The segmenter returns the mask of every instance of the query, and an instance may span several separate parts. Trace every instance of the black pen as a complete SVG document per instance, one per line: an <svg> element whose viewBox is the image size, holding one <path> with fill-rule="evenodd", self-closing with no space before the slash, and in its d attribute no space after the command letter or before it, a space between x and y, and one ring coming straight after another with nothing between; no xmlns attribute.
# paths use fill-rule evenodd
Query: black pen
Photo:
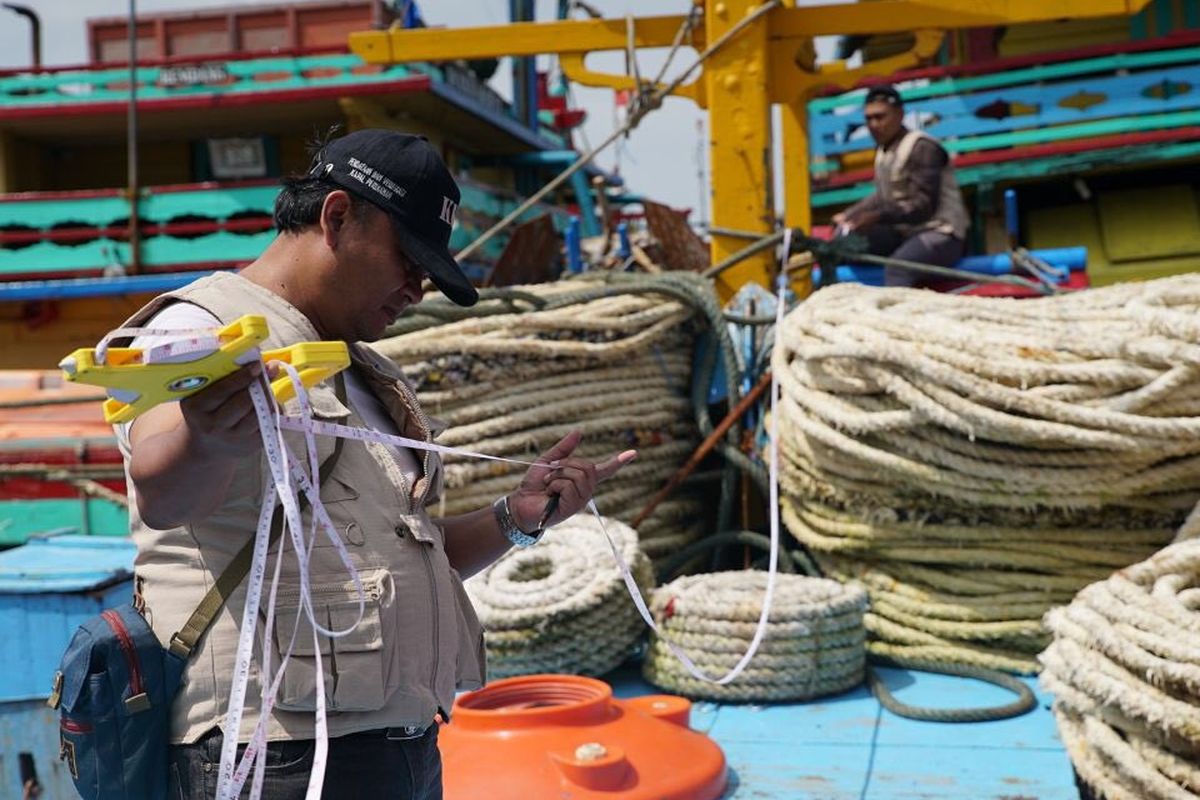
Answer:
<svg viewBox="0 0 1200 800"><path fill-rule="evenodd" d="M560 498L560 494L553 494L549 500L544 510L538 525L538 530L544 530L550 518L556 510L558 506Z"/></svg>

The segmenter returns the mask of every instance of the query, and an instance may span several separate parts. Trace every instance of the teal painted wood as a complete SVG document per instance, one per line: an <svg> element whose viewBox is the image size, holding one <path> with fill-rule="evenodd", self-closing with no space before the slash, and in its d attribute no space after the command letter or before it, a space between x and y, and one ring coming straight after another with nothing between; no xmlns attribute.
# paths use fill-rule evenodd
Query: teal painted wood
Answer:
<svg viewBox="0 0 1200 800"><path fill-rule="evenodd" d="M42 230L70 221L101 227L128 216L129 206L126 200L117 196L105 197L65 198L52 200L42 199L16 200L0 203L0 227L19 226Z"/></svg>
<svg viewBox="0 0 1200 800"><path fill-rule="evenodd" d="M1200 27L1200 4L1193 0L1183 0L1182 5L1184 17L1183 23L1185 28L1192 29Z"/></svg>
<svg viewBox="0 0 1200 800"><path fill-rule="evenodd" d="M959 94L1022 84L1049 81L1088 74L1140 69L1200 61L1200 47L1179 48L1179 49L1120 54L1055 64L1024 68L968 78L949 78L932 82L924 86L902 87L902 94L906 102L932 97ZM829 97L815 99L809 103L810 114L821 114L860 106L866 92L865 88Z"/></svg>
<svg viewBox="0 0 1200 800"><path fill-rule="evenodd" d="M242 214L272 215L278 185L256 186L197 185L194 189L155 192L151 187L139 203L139 215L145 225L166 224L184 216L222 222ZM0 278L68 272L97 272L131 263L127 243L99 236L79 242L38 241L28 245L0 247ZM142 262L152 268L252 261L274 238L274 229L257 232L217 231L188 238L158 233L150 229L142 240ZM49 231L64 225L102 228L122 226L129 213L127 202L119 197L58 195L41 199L32 198L0 203L0 227ZM459 250L519 204L521 199L471 181L462 181L459 221L452 234L451 249ZM561 209L540 204L520 217L524 222L550 210L560 230L567 217ZM482 261L498 259L509 237L502 235L491 240L479 255Z"/></svg>
<svg viewBox="0 0 1200 800"><path fill-rule="evenodd" d="M179 215L200 215L222 220L236 214L251 212L271 214L278 186L217 186L200 186L192 190L157 192L152 188L145 191L139 203L139 217L148 223L167 222ZM19 226L42 230L69 223L100 227L107 227L126 219L129 213L129 202L120 196L73 196L65 194L50 198L36 198L0 202L0 226Z"/></svg>
<svg viewBox="0 0 1200 800"><path fill-rule="evenodd" d="M60 499L29 499L0 501L0 546L9 546L24 543L32 535L54 529L71 528L79 532L99 536L124 536L128 534L128 514L124 508L108 501L96 498L81 499L64 498Z"/></svg>
<svg viewBox="0 0 1200 800"><path fill-rule="evenodd" d="M1164 113L1175 113L1200 108L1200 63L1124 75L1043 85L1011 87L1006 90L921 100L906 107L921 121L923 129L943 142L952 152L970 152L995 146L986 136L1115 118L1131 118ZM810 131L811 151L818 158L871 149L874 145L865 127L860 108L856 107L853 112L838 116L822 115L813 119ZM816 162L813 168L815 174L836 168L836 161ZM995 119L995 114L1009 113L1016 105L1032 112ZM1052 141L1057 132L1036 137L1035 141ZM1073 107L1072 102L1086 101L1086 108ZM1075 138L1074 134L1062 138Z"/></svg>
<svg viewBox="0 0 1200 800"><path fill-rule="evenodd" d="M1114 134L1168 129L1193 125L1200 123L1200 110L1142 115L1136 117L1120 118L1060 126L1044 130L1024 130L976 137L944 143L949 152L957 153L1088 138Z"/></svg>
<svg viewBox="0 0 1200 800"><path fill-rule="evenodd" d="M809 702L774 705L726 705L699 703L693 706L692 728L710 736L723 750L731 769L732 784L724 800L962 800L966 798L1037 798L1041 800L1077 800L1070 764L1056 731L1047 694L1039 692L1039 707L1016 719L974 724L939 724L903 719L884 710L863 686L850 692ZM1013 696L990 685L958 678L888 669L882 672L887 683L903 702L947 708L1006 703ZM625 697L657 692L627 668L607 677L618 696Z"/></svg>
<svg viewBox="0 0 1200 800"><path fill-rule="evenodd" d="M139 214L141 218L166 223L176 216L187 215L198 215L223 220L237 214L254 212L271 215L279 188L276 184L260 186L232 187L217 187L199 189L192 191L176 191L156 193L152 190L139 202Z"/></svg>
<svg viewBox="0 0 1200 800"><path fill-rule="evenodd" d="M1200 141L1163 145L1153 145L1069 154L1035 160L1013 161L965 168L955 171L961 186L966 186L1036 178L1066 172L1074 172L1082 169L1123 164L1147 164L1178 159L1200 157ZM874 188L869 181L850 186L813 193L811 203L814 208L845 205L867 196Z"/></svg>
<svg viewBox="0 0 1200 800"><path fill-rule="evenodd" d="M413 65L388 65L378 72L353 72L365 64L352 53L292 57L272 57L222 62L231 80L227 84L171 87L155 85L164 68L155 66L136 69L139 102L152 102L157 99L205 95L230 95L332 86L365 85L395 81L416 74L431 74L437 70L430 64L414 70ZM25 74L0 78L0 117L6 108L24 108L49 105L66 106L103 102L126 102L129 92L123 87L128 79L127 70L121 68ZM311 73L330 70L328 75Z"/></svg>
<svg viewBox="0 0 1200 800"><path fill-rule="evenodd" d="M53 242L42 242L18 249L0 249L0 277L68 272L102 271L111 267L129 265L130 259L128 243L101 238L79 244L64 244ZM240 233L221 231L186 239L165 235L148 236L142 240L141 260L145 267L187 266L253 260L275 236L274 230L269 229L258 233Z"/></svg>
<svg viewBox="0 0 1200 800"><path fill-rule="evenodd" d="M276 233L272 228L261 232L250 234L221 231L195 238L186 239L163 235L150 237L142 242L142 257L148 266L221 262L231 261L248 262L256 258L275 237Z"/></svg>

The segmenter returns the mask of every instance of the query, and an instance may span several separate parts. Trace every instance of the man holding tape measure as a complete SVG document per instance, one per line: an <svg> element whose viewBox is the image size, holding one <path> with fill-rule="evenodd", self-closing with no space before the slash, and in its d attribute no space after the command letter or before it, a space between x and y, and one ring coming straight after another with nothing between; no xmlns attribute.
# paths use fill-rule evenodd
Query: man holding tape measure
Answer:
<svg viewBox="0 0 1200 800"><path fill-rule="evenodd" d="M573 432L541 456L513 493L474 513L434 520L427 510L442 493L441 464L436 453L377 442L317 437L319 496L338 541L317 537L310 551L306 589L295 559L282 558L272 631L259 628L238 739L246 743L259 721L262 656L275 668L290 651L266 725L265 798L305 798L311 772L324 769L324 798L441 798L436 719L447 719L455 691L480 687L484 678L483 638L460 579L484 568L510 547L534 544L544 528L582 510L597 486L636 456L629 450L598 465L572 456L581 438ZM429 442L439 432L394 364L360 343L378 339L401 311L420 300L425 277L457 304L471 306L478 296L447 249L460 192L438 154L421 137L364 129L324 145L306 176L286 180L274 208L279 237L242 272L213 275L148 303L126 326L159 330L212 329L250 313L266 316L271 334L264 348L322 339L350 341L352 367L309 393L313 418ZM118 430L128 476L140 598L159 641L187 661L182 685L172 707L168 797L214 798L224 730L246 598L247 545L258 525L266 471L259 425L247 388L262 374L257 361L176 404L159 405ZM317 688L322 682L328 715L329 757L322 765L314 727ZM314 644L304 593L320 626L354 631ZM293 546L285 537L272 543L271 569L279 549L286 556ZM361 579L361 596L343 564L346 553ZM304 452L299 434L286 433L291 452Z"/></svg>

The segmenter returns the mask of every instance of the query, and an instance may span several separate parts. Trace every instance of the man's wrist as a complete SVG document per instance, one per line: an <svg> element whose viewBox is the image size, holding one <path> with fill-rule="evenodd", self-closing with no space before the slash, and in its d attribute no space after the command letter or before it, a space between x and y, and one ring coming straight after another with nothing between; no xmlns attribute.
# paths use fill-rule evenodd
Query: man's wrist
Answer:
<svg viewBox="0 0 1200 800"><path fill-rule="evenodd" d="M518 521L513 513L508 495L497 498L492 507L494 515L501 533L513 544L519 547L527 547L536 543L544 532L542 529L528 530Z"/></svg>

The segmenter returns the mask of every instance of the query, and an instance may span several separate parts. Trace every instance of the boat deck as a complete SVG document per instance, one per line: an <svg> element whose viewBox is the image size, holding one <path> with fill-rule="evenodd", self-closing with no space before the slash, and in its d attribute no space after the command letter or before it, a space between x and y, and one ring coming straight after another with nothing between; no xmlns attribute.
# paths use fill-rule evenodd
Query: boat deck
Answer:
<svg viewBox="0 0 1200 800"><path fill-rule="evenodd" d="M1036 687L1036 679L1027 679L1039 697L1039 707L1017 718L985 723L933 723L904 719L884 710L863 685L851 692L810 702L780 705L728 705L697 702L692 709L692 728L709 735L724 751L730 767L730 786L722 800L1071 800L1078 800L1072 770L1049 710L1050 696ZM1012 699L1011 693L978 681L893 669L879 670L897 698L911 704L951 708L1004 704ZM624 668L607 677L618 698L658 692L631 669Z"/></svg>

